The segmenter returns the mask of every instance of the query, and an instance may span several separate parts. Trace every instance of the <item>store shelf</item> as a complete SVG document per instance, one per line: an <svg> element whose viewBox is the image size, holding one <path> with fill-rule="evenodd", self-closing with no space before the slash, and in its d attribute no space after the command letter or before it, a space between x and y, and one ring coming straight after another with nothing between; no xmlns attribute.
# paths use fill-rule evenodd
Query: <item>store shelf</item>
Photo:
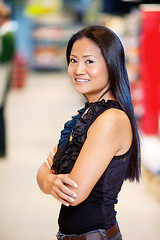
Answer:
<svg viewBox="0 0 160 240"><path fill-rule="evenodd" d="M34 22L34 27L32 35L33 45L33 53L31 63L31 67L34 69L62 69L66 68L65 52L67 43L72 34L77 31L77 27L74 26L72 20L64 17L58 18L52 18L45 17L43 18L36 18Z"/></svg>

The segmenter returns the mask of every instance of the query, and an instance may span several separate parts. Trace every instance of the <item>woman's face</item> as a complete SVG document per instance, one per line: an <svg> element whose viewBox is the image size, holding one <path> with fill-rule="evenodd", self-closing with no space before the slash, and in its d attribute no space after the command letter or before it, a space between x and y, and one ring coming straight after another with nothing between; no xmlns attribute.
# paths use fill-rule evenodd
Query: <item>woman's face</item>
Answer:
<svg viewBox="0 0 160 240"><path fill-rule="evenodd" d="M109 77L107 65L103 56L100 49L96 43L89 39L84 37L84 38L77 40L74 44L72 48L70 58L70 62L68 68L68 73L72 81L74 87L77 92L85 95L90 102L98 100L102 95L109 87L108 81Z"/></svg>

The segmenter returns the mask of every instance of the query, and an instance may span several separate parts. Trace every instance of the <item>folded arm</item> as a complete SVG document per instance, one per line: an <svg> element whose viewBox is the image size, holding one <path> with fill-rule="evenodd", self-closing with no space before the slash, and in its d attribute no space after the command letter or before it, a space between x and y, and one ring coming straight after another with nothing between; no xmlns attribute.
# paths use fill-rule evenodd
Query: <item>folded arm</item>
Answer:
<svg viewBox="0 0 160 240"><path fill-rule="evenodd" d="M69 205L75 206L79 204L85 200L89 195L95 185L104 172L107 167L112 159L116 155L120 155L126 152L129 148L131 144L132 140L132 132L130 122L128 118L125 113L119 110L110 109L99 116L91 126L88 132L87 138L83 146L74 166L69 176L71 179L77 183L79 187L74 191L77 193L77 197L74 202Z"/></svg>
<svg viewBox="0 0 160 240"><path fill-rule="evenodd" d="M129 148L131 144L132 140L132 131L129 119L124 112L116 109L110 109L105 112L99 116L91 126L88 131L87 138L83 146L72 170L70 174L53 174L55 173L49 169L53 163L53 158L55 152L51 151L46 161L40 168L37 175L37 180L40 187L43 192L47 194L50 194L62 203L67 206L75 206L79 204L85 200L89 195L95 185L104 172L107 167L114 156L124 154Z"/></svg>
<svg viewBox="0 0 160 240"><path fill-rule="evenodd" d="M45 162L42 164L38 171L37 176L37 181L40 188L45 194L50 194L55 198L61 202L63 204L67 206L69 206L70 203L73 202L77 195L73 190L73 189L77 188L77 184L72 180L69 178L68 174L55 174L54 171L51 171L51 167L53 163L53 159L55 154L57 150L57 146L54 150L50 150L50 151Z"/></svg>

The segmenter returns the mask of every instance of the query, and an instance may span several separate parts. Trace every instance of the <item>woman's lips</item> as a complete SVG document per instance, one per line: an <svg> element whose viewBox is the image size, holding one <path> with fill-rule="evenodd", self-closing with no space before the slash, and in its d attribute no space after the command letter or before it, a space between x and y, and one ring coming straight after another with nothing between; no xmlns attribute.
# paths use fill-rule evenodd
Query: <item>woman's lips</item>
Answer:
<svg viewBox="0 0 160 240"><path fill-rule="evenodd" d="M85 83L89 81L88 79L79 78L75 78L75 81L78 83Z"/></svg>

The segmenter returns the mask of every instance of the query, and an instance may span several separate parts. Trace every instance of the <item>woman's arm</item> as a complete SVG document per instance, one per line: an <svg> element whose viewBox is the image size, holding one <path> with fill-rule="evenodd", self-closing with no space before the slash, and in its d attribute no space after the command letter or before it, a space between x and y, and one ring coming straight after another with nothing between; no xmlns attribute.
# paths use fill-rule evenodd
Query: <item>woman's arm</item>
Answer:
<svg viewBox="0 0 160 240"><path fill-rule="evenodd" d="M49 155L48 153L47 162L46 160L39 169L37 175L37 181L40 188L45 194L50 194L62 203L67 206L69 206L70 203L73 202L77 195L74 191L75 188L77 188L77 184L72 180L68 177L68 174L62 174L56 175L50 168L53 163L53 157L57 148L53 151L50 151Z"/></svg>
<svg viewBox="0 0 160 240"><path fill-rule="evenodd" d="M115 155L120 155L126 152L129 148L131 144L132 140L132 132L130 122L128 118L125 113L119 110L115 109L110 109L105 112L98 117L95 121L90 128L88 132L87 138L83 146L74 166L69 176L70 178L78 184L78 188L74 191L77 193L77 197L73 203L70 203L70 205L75 206L77 205L86 199L97 182L107 167L111 160Z"/></svg>

